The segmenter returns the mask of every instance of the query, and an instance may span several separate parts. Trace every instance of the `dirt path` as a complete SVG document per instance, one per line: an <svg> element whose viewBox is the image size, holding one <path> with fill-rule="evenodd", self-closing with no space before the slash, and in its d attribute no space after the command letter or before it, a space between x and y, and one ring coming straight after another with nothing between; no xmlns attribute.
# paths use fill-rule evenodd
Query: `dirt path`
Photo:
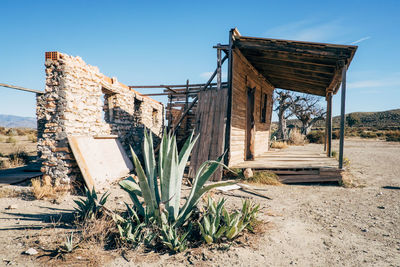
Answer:
<svg viewBox="0 0 400 267"><path fill-rule="evenodd" d="M219 252L203 250L204 259L195 262L195 264L204 265L226 266L228 263L233 266L390 266L400 266L400 190L381 188L387 186L400 187L400 144L374 140L356 139L346 140L345 155L350 161L350 170L360 184L366 186L362 188L345 188L337 186L323 186L319 185L305 186L300 185L280 186L266 186L267 194L274 199L268 202L259 198L254 199L265 206L263 219L269 222L269 230L249 247L235 247L226 252ZM176 259L182 265L190 263L181 258L171 259L163 257L153 264L177 265ZM240 201L236 197L228 200L239 206ZM321 145L308 145L317 150L321 150ZM335 150L338 151L338 143L334 142ZM117 261L118 265L123 265L123 261Z"/></svg>
<svg viewBox="0 0 400 267"><path fill-rule="evenodd" d="M364 188L345 188L337 186L304 185L276 186L265 186L266 193L274 199L270 202L257 197L253 199L265 207L262 214L262 219L269 222L267 232L250 241L249 245L235 246L226 251L222 251L199 248L196 255L189 252L174 256L154 254L141 257L133 252L132 261L128 262L120 257L105 265L118 266L136 265L147 266L180 266L192 264L203 266L278 266L400 266L400 144L373 140L346 140L345 155L350 161L350 171ZM50 216L71 210L71 200L65 200L61 205L49 204L49 202L25 200L18 198L1 198L0 203L0 260L4 259L16 265L23 266L39 265L33 256L20 255L26 248L21 240L23 236L37 234L37 230L24 230L6 229L24 225L49 226ZM240 198L230 197L227 201L233 205L240 205ZM17 210L5 210L11 203L17 206ZM320 145L310 145L320 150ZM7 262L3 261L0 266Z"/></svg>

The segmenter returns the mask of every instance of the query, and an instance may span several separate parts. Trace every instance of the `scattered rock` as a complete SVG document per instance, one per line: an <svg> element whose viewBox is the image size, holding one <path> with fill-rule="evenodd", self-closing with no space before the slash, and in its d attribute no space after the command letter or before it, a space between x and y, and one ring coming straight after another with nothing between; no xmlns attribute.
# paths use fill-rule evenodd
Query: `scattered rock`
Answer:
<svg viewBox="0 0 400 267"><path fill-rule="evenodd" d="M17 209L17 205L13 204L11 206L10 204L7 208L6 206L6 210Z"/></svg>
<svg viewBox="0 0 400 267"><path fill-rule="evenodd" d="M385 209L385 207L383 206L379 206L376 208L381 209Z"/></svg>
<svg viewBox="0 0 400 267"><path fill-rule="evenodd" d="M245 178L249 178L253 177L253 170L252 172L251 168L246 168L243 173L243 174Z"/></svg>
<svg viewBox="0 0 400 267"><path fill-rule="evenodd" d="M38 251L37 250L33 248L30 248L24 252L25 254L30 255L34 255L38 254Z"/></svg>
<svg viewBox="0 0 400 267"><path fill-rule="evenodd" d="M3 258L2 260L3 262L6 266L11 265L12 265L12 264L11 260L5 259Z"/></svg>
<svg viewBox="0 0 400 267"><path fill-rule="evenodd" d="M368 229L363 229L360 231L364 232L368 232Z"/></svg>

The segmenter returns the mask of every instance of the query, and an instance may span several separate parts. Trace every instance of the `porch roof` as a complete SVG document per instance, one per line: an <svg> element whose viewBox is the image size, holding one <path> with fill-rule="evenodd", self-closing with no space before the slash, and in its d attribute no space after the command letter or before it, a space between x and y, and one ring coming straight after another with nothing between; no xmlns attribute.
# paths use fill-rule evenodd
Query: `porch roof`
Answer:
<svg viewBox="0 0 400 267"><path fill-rule="evenodd" d="M338 90L341 83L341 73L344 66L348 67L357 49L357 46L297 41L241 36L236 30L233 36L234 40L234 44L254 67L257 71L265 77L274 87L284 89L321 96L325 96L329 92L335 94Z"/></svg>

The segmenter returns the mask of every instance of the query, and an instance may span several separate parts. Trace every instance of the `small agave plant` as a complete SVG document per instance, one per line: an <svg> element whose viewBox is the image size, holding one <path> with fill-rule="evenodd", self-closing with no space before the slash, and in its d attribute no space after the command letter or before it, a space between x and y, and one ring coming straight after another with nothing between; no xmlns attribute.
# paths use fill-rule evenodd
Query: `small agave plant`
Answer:
<svg viewBox="0 0 400 267"><path fill-rule="evenodd" d="M98 197L95 191L94 186L92 190L93 191L87 190L86 191L86 199L79 198L81 199L77 200L74 200L78 207L74 207L75 211L77 212L78 218L82 220L95 218L102 210L110 194L108 193L103 194L99 201Z"/></svg>
<svg viewBox="0 0 400 267"><path fill-rule="evenodd" d="M242 209L231 213L226 210L224 206L225 202L225 199L220 199L217 204L212 198L209 198L206 209L206 213L198 224L203 238L207 244L214 243L220 241L223 237L232 240L235 238L245 229L253 231L253 224L257 221L257 217L259 210L259 206L248 200L242 201Z"/></svg>
<svg viewBox="0 0 400 267"><path fill-rule="evenodd" d="M193 181L193 185L189 195L184 205L180 207L181 197L181 186L185 168L187 164L190 154L197 138L193 138L193 132L189 137L178 154L176 137L170 134L164 134L161 141L158 157L158 162L156 162L153 141L151 134L145 131L145 136L143 153L144 161L144 168L135 153L131 148L135 169L138 179L138 183L131 177L120 182L120 186L129 193L131 199L137 212L144 217L155 217L161 226L167 223L174 227L182 226L188 219L202 196L211 189L219 186L231 184L232 183L222 183L205 186L205 184L221 164L222 157L214 161L206 161L200 167ZM139 200L139 197L143 198L144 203Z"/></svg>
<svg viewBox="0 0 400 267"><path fill-rule="evenodd" d="M207 214L203 218L201 223L198 223L202 237L206 242L208 244L218 241L224 234L228 228L223 224L223 211L225 210L224 206L226 200L223 198L217 203L209 196L207 207Z"/></svg>

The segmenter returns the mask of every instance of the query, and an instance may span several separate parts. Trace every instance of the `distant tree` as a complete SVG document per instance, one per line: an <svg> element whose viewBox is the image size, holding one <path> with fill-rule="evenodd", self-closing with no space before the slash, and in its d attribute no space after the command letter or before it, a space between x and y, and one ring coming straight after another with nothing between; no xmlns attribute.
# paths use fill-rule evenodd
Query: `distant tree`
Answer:
<svg viewBox="0 0 400 267"><path fill-rule="evenodd" d="M288 131L286 123L288 118L293 117L292 106L299 101L300 101L300 97L295 95L296 94L292 92L287 90L275 90L274 107L274 111L276 111L278 116L278 128L276 137L279 139L288 140Z"/></svg>
<svg viewBox="0 0 400 267"><path fill-rule="evenodd" d="M298 96L298 100L290 107L292 114L300 121L301 125L301 133L304 135L308 135L312 127L317 121L325 119L326 112L325 109L320 106L320 102L321 98L320 97L304 94L300 96Z"/></svg>
<svg viewBox="0 0 400 267"><path fill-rule="evenodd" d="M346 116L346 120L349 127L353 127L355 125L360 123L360 118L351 113Z"/></svg>

